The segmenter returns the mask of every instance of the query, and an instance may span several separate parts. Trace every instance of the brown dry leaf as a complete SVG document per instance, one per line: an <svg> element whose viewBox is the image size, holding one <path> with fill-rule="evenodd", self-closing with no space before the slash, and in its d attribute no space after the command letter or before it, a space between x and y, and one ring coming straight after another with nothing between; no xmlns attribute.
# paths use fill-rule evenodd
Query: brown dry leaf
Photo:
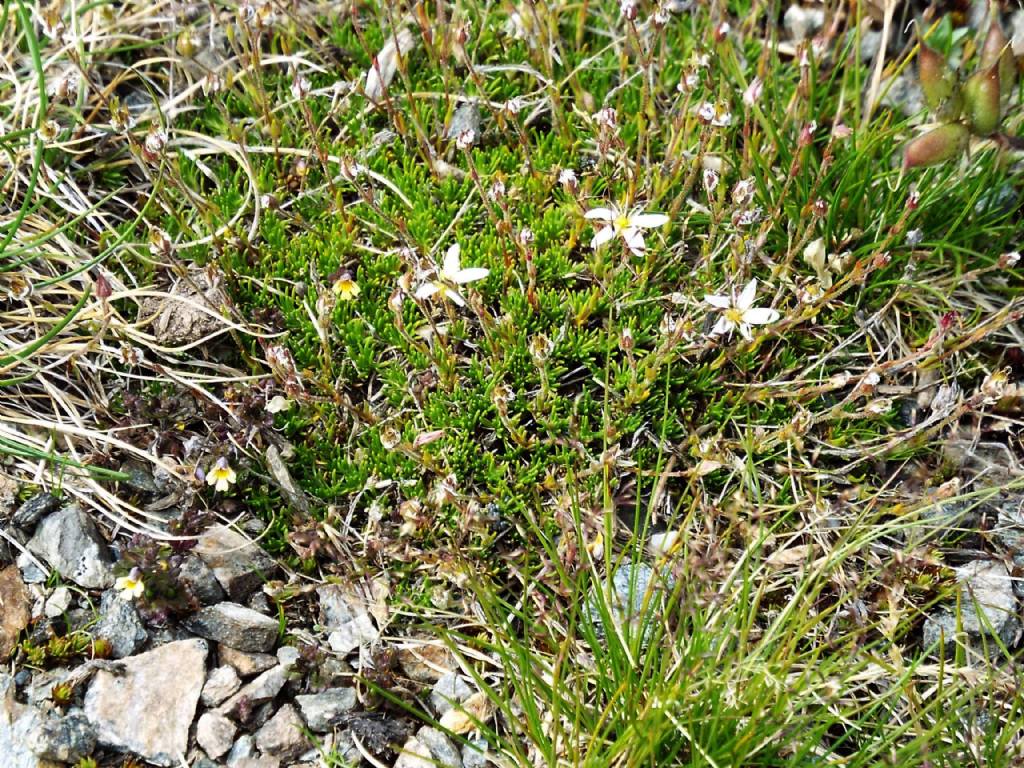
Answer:
<svg viewBox="0 0 1024 768"><path fill-rule="evenodd" d="M447 711L440 720L440 726L457 734L464 734L477 729L479 725L488 721L494 715L494 705L484 692L476 692L461 704Z"/></svg>
<svg viewBox="0 0 1024 768"><path fill-rule="evenodd" d="M0 659L6 659L17 644L20 633L28 626L31 616L31 607L29 593L22 580L18 567L13 565L0 571Z"/></svg>
<svg viewBox="0 0 1024 768"><path fill-rule="evenodd" d="M415 45L416 41L411 31L407 28L403 28L390 36L375 58L374 62L367 71L364 89L366 97L375 102L382 98L387 87L395 75L400 57L410 52Z"/></svg>
<svg viewBox="0 0 1024 768"><path fill-rule="evenodd" d="M808 562L809 559L815 550L815 544L804 544L777 551L767 558L766 563L770 568L780 568Z"/></svg>
<svg viewBox="0 0 1024 768"><path fill-rule="evenodd" d="M455 659L446 646L425 643L415 645L408 645L398 650L398 661L406 675L415 682L423 684L434 684L442 677L455 669Z"/></svg>

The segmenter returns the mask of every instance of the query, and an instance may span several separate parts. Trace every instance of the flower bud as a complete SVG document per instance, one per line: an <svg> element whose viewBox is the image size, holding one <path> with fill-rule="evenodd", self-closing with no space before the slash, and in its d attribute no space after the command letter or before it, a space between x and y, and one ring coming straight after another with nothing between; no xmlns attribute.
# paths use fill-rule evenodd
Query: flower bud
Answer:
<svg viewBox="0 0 1024 768"><path fill-rule="evenodd" d="M1001 119L999 63L975 73L964 83L963 94L965 116L972 133L981 136L988 136L997 129Z"/></svg>
<svg viewBox="0 0 1024 768"><path fill-rule="evenodd" d="M966 127L959 123L950 123L939 127L915 139L908 144L904 153L904 169L938 164L956 158L966 149L969 137L969 133Z"/></svg>
<svg viewBox="0 0 1024 768"><path fill-rule="evenodd" d="M998 68L1001 99L1006 102L1014 89L1017 71L1016 63L1011 47L997 18L993 18L989 31L981 51L980 65L981 69L988 69L998 64Z"/></svg>
<svg viewBox="0 0 1024 768"><path fill-rule="evenodd" d="M918 60L918 76L927 105L941 120L954 120L959 117L962 106L962 100L955 73L949 70L944 56L921 42Z"/></svg>

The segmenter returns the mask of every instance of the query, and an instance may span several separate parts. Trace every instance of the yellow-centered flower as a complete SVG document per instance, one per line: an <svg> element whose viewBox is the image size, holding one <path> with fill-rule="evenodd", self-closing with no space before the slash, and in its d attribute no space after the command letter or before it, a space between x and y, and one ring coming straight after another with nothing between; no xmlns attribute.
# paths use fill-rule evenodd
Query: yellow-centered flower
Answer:
<svg viewBox="0 0 1024 768"><path fill-rule="evenodd" d="M332 289L341 301L351 301L358 297L360 293L360 287L350 273L344 272L334 283Z"/></svg>
<svg viewBox="0 0 1024 768"><path fill-rule="evenodd" d="M115 582L114 587L117 591L122 599L129 600L133 600L142 596L145 591L145 586L142 577L137 573L137 569L133 569L129 575L118 577Z"/></svg>
<svg viewBox="0 0 1024 768"><path fill-rule="evenodd" d="M236 473L230 466L225 458L221 457L210 470L207 475L207 484L215 486L215 491L224 492L228 490L230 485L236 482Z"/></svg>

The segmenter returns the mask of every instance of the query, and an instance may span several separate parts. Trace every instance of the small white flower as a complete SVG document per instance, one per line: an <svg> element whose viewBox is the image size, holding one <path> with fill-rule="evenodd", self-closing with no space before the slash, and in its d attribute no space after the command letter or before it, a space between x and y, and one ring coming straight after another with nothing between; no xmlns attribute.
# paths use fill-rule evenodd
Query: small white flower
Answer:
<svg viewBox="0 0 1024 768"><path fill-rule="evenodd" d="M458 134L456 138L456 147L461 151L468 150L476 141L476 134L474 130L470 129L466 129Z"/></svg>
<svg viewBox="0 0 1024 768"><path fill-rule="evenodd" d="M911 247L915 247L921 243L924 239L924 232L920 229L914 229L907 232L906 239L907 244Z"/></svg>
<svg viewBox="0 0 1024 768"><path fill-rule="evenodd" d="M221 457L210 470L206 477L207 484L215 486L215 491L224 492L228 490L231 484L235 483L237 478L234 469L230 467L226 458Z"/></svg>
<svg viewBox="0 0 1024 768"><path fill-rule="evenodd" d="M703 171L703 183L706 190L710 195L717 187L721 178L715 170L709 168L705 168Z"/></svg>
<svg viewBox="0 0 1024 768"><path fill-rule="evenodd" d="M591 209L583 215L589 220L603 221L607 224L597 231L591 241L591 247L596 249L616 237L621 237L629 249L635 254L642 254L646 248L641 229L661 227L669 221L669 216L658 213L647 213L637 210L627 213L614 206Z"/></svg>
<svg viewBox="0 0 1024 768"><path fill-rule="evenodd" d="M275 414L288 410L292 404L291 400L288 399L281 395L276 395L267 402L265 409L268 413Z"/></svg>
<svg viewBox="0 0 1024 768"><path fill-rule="evenodd" d="M297 100L303 100L309 93L311 85L309 80L304 76L296 75L293 80L290 87L290 91L293 97Z"/></svg>
<svg viewBox="0 0 1024 768"><path fill-rule="evenodd" d="M493 182L487 193L489 199L496 202L504 198L506 194L506 187L503 181L499 179Z"/></svg>
<svg viewBox="0 0 1024 768"><path fill-rule="evenodd" d="M744 91L743 96L743 101L746 106L751 107L758 103L763 92L764 84L760 77L755 76Z"/></svg>
<svg viewBox="0 0 1024 768"><path fill-rule="evenodd" d="M574 169L566 168L560 171L558 178L559 183L568 190L573 191L578 187L578 179Z"/></svg>
<svg viewBox="0 0 1024 768"><path fill-rule="evenodd" d="M117 578L114 585L114 589L118 592L120 598L126 600L133 600L142 596L145 592L145 587L143 579L138 568L133 568L127 576L122 576Z"/></svg>
<svg viewBox="0 0 1024 768"><path fill-rule="evenodd" d="M465 306L465 300L454 286L468 283L486 278L490 271L485 268L462 268L460 259L461 249L457 242L449 248L435 280L422 283L416 290L414 295L418 299L424 299L439 294L449 299L459 306Z"/></svg>
<svg viewBox="0 0 1024 768"><path fill-rule="evenodd" d="M607 107L596 112L593 117L596 123L602 128L613 130L617 128L617 114L615 108Z"/></svg>
<svg viewBox="0 0 1024 768"><path fill-rule="evenodd" d="M1010 268L1014 267L1021 260L1021 253L1018 251L1010 251L1001 257L1002 266Z"/></svg>
<svg viewBox="0 0 1024 768"><path fill-rule="evenodd" d="M706 294L704 298L705 302L714 307L724 311L711 331L711 335L727 335L737 329L746 340L752 340L751 325L766 325L776 321L782 316L776 309L752 307L757 288L757 281L753 278L738 295L734 293L730 296Z"/></svg>
<svg viewBox="0 0 1024 768"><path fill-rule="evenodd" d="M734 186L731 194L732 202L738 206L747 206L754 198L755 187L754 180L750 178L739 180Z"/></svg>
<svg viewBox="0 0 1024 768"><path fill-rule="evenodd" d="M524 246L534 242L534 233L530 228L524 227L517 234L516 238L519 244Z"/></svg>
<svg viewBox="0 0 1024 768"><path fill-rule="evenodd" d="M521 111L525 103L522 97L517 96L505 101L503 105L503 108L506 113L512 116L518 115Z"/></svg>
<svg viewBox="0 0 1024 768"><path fill-rule="evenodd" d="M697 108L697 117L704 123L709 124L715 127L728 127L732 121L732 117L728 110L723 107L708 102L704 102Z"/></svg>

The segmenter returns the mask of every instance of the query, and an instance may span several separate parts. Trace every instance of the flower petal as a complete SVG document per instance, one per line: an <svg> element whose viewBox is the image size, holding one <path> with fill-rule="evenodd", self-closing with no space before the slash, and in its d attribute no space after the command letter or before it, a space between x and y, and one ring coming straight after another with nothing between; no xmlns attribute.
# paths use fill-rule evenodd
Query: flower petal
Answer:
<svg viewBox="0 0 1024 768"><path fill-rule="evenodd" d="M743 312L751 307L756 294L757 286L757 281L755 277L745 286L736 301L736 308Z"/></svg>
<svg viewBox="0 0 1024 768"><path fill-rule="evenodd" d="M765 325L776 322L782 315L776 310L768 308L751 308L744 311L742 315L742 319L744 323L752 325Z"/></svg>
<svg viewBox="0 0 1024 768"><path fill-rule="evenodd" d="M727 334L732 331L734 327L734 323L724 316L721 316L716 323L710 332L710 335L722 335Z"/></svg>
<svg viewBox="0 0 1024 768"><path fill-rule="evenodd" d="M642 254L645 249L645 242L641 230L634 228L629 228L622 231L622 237L626 244L634 254Z"/></svg>
<svg viewBox="0 0 1024 768"><path fill-rule="evenodd" d="M584 214L584 218L592 220L612 221L616 216L616 212L611 209L604 207L600 207L589 210Z"/></svg>
<svg viewBox="0 0 1024 768"><path fill-rule="evenodd" d="M608 242L614 237L615 233L613 228L609 226L598 230L591 241L591 247L595 249Z"/></svg>
<svg viewBox="0 0 1024 768"><path fill-rule="evenodd" d="M630 227L654 228L659 227L669 222L669 218L667 215L658 213L647 213L634 215L629 217Z"/></svg>
<svg viewBox="0 0 1024 768"><path fill-rule="evenodd" d="M458 243L454 243L448 250L445 255L442 267L442 274L450 279L454 275L460 271L461 267L460 256L461 252L461 248Z"/></svg>
<svg viewBox="0 0 1024 768"><path fill-rule="evenodd" d="M753 337L751 333L751 326L745 323L740 323L738 326L739 331L743 338L749 341L753 341Z"/></svg>
<svg viewBox="0 0 1024 768"><path fill-rule="evenodd" d="M419 286L414 293L415 298L420 299L426 299L438 292L439 288L434 282L427 282Z"/></svg>
<svg viewBox="0 0 1024 768"><path fill-rule="evenodd" d="M705 294L704 301L712 306L722 309L728 309L731 305L731 300L729 296Z"/></svg>
<svg viewBox="0 0 1024 768"><path fill-rule="evenodd" d="M450 288L445 288L444 293L451 301L460 307L465 307L466 303L462 296L456 291Z"/></svg>
<svg viewBox="0 0 1024 768"><path fill-rule="evenodd" d="M466 268L455 273L450 276L452 281L458 284L462 284L486 278L489 274L489 270L485 268Z"/></svg>

